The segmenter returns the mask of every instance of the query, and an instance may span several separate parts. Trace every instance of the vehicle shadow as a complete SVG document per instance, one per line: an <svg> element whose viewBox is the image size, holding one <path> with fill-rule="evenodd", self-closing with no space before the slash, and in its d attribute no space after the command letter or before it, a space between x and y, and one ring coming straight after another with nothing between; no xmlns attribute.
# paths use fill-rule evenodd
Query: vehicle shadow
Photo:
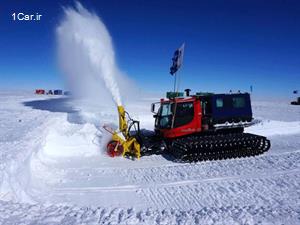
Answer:
<svg viewBox="0 0 300 225"><path fill-rule="evenodd" d="M29 107L33 109L49 111L50 112L54 112L67 113L67 118L68 122L75 124L82 124L86 123L80 114L80 110L75 109L72 105L71 103L72 99L68 98L50 98L52 99L36 100L23 102L23 105Z"/></svg>
<svg viewBox="0 0 300 225"><path fill-rule="evenodd" d="M24 102L23 103L24 106L30 107L33 109L45 110L51 112L57 112L74 113L79 111L77 110L75 110L73 106L70 103L70 99L66 98L52 98L54 99L36 100Z"/></svg>

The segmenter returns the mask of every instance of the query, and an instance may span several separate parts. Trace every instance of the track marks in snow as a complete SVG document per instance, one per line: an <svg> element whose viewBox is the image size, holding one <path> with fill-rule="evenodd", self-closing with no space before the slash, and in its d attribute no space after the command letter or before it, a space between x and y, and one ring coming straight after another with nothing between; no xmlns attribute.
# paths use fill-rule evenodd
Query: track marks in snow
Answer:
<svg viewBox="0 0 300 225"><path fill-rule="evenodd" d="M194 164L175 164L172 166L166 166L147 168L139 168L127 170L120 170L121 174L128 179L130 183L150 184L165 183L189 180L196 180L200 181L206 179L210 179L232 177L240 177L244 176L249 177L258 177L262 175L271 175L275 173L293 170L300 170L300 152L292 152L292 153L280 155L266 155L241 159L235 159L219 161L202 162Z"/></svg>
<svg viewBox="0 0 300 225"><path fill-rule="evenodd" d="M212 181L217 179L221 180L232 179L257 177L268 176L272 176L272 174L282 174L300 170L300 151L288 153L271 155L266 155L241 159L237 159L217 161L202 162L194 164L188 164L173 163L161 166L145 167L138 167L120 168L116 167L100 168L65 168L63 173L69 182L75 183L81 180L100 180L106 178L119 181L118 186L123 185L127 186L130 185L143 186L152 185L162 185L170 183L195 182L208 181ZM103 188L108 188L111 186L106 186Z"/></svg>
<svg viewBox="0 0 300 225"><path fill-rule="evenodd" d="M176 187L194 185L204 183L210 183L228 181L234 181L257 179L263 179L281 175L289 175L298 174L300 171L298 168L293 170L280 171L269 174L264 173L255 175L233 176L207 178L196 180L198 179L190 180L192 179L177 181L169 182L165 182L149 184L150 183L131 185L106 186L100 187L102 186L95 186L73 187L64 187L58 188L53 189L56 191L73 192L107 192L130 191L134 191L139 189L158 188Z"/></svg>
<svg viewBox="0 0 300 225"><path fill-rule="evenodd" d="M107 206L114 206L116 201L120 207L128 206L128 198L130 197L132 204L138 208L142 208L146 205L154 208L176 208L181 210L192 209L200 209L208 205L212 207L220 207L223 205L230 205L240 201L245 202L250 201L250 204L272 205L279 201L286 205L291 199L299 199L299 194L292 191L300 189L300 176L298 175L300 171L300 151L289 153L285 153L281 155L265 155L251 158L220 161L205 162L193 164L182 164L174 163L161 166L134 168L84 168L80 169L76 168L65 169L64 174L65 178L61 177L65 182L54 186L50 194L52 200L57 202L64 201L71 202L76 199L77 204L83 203L88 200L92 206L102 202ZM109 199L113 199L111 205ZM287 177L287 182L283 179ZM297 204L294 201L292 205ZM293 198L289 197L294 194ZM283 187L284 191L280 191ZM253 198L257 200L250 200Z"/></svg>
<svg viewBox="0 0 300 225"><path fill-rule="evenodd" d="M245 224L253 224L258 222L264 224L272 222L272 224L297 224L300 214L300 210L285 206L278 208L270 206L263 206L251 205L247 206L233 205L218 207L204 207L199 210L188 210L168 209L160 210L151 208L140 210L132 208L116 208L112 207L108 208L98 207L82 207L63 205L34 205L0 201L1 206L0 211L0 224L16 224L21 221L25 224L112 224L137 224L141 225L156 224L219 224Z"/></svg>
<svg viewBox="0 0 300 225"><path fill-rule="evenodd" d="M283 205L299 205L300 200L299 193L293 191L295 190L299 190L300 186L299 182L300 175L296 174L286 175L274 175L273 178L256 178L236 180L224 180L221 182L205 182L192 185L186 185L178 187L174 186L142 189L140 193L147 197L151 204L157 207L170 207L178 209L200 209L206 207L221 207L225 205L234 205L238 204L245 207L250 205L265 206L279 208Z"/></svg>

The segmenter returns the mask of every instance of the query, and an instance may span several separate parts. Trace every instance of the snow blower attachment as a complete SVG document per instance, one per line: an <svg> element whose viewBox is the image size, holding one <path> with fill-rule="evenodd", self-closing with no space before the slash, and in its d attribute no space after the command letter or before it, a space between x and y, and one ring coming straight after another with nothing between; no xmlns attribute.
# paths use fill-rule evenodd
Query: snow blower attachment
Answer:
<svg viewBox="0 0 300 225"><path fill-rule="evenodd" d="M109 156L113 157L122 155L124 157L140 158L141 154L140 153L140 145L136 139L136 138L130 135L130 129L137 126L136 130L137 128L139 131L139 121L132 120L128 114L130 124L129 127L126 118L126 114L127 112L125 111L123 106L118 106L119 122L119 129L118 131L114 131L106 126L103 127L109 132L112 133L112 139L107 145L107 152Z"/></svg>
<svg viewBox="0 0 300 225"><path fill-rule="evenodd" d="M151 110L154 114L155 122L155 131L140 130L139 125L139 121L132 120L129 115L122 106L118 106L119 118L119 131L110 131L112 134L112 141L107 144L107 151L110 156L115 156L122 155L126 157L136 158L140 158L140 156L156 154L170 154L178 161L187 162L252 156L261 154L267 151L271 145L269 140L265 137L253 134L244 133L244 128L253 124L250 96L248 93L224 94L202 93L197 93L191 96L188 88L185 96L181 93L167 93L167 98L152 104ZM130 130L135 126L135 131ZM154 109L158 104L158 110ZM126 122L126 114L128 118Z"/></svg>

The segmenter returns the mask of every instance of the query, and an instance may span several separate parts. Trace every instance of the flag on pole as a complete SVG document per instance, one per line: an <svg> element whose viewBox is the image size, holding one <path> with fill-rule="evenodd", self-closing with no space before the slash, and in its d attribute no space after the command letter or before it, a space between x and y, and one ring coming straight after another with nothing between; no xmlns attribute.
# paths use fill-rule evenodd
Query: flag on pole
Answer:
<svg viewBox="0 0 300 225"><path fill-rule="evenodd" d="M170 68L170 74L173 75L176 73L181 66L183 61L183 57L184 53L185 43L183 43L180 48L177 49L174 53L174 55L172 59L173 63L171 67Z"/></svg>

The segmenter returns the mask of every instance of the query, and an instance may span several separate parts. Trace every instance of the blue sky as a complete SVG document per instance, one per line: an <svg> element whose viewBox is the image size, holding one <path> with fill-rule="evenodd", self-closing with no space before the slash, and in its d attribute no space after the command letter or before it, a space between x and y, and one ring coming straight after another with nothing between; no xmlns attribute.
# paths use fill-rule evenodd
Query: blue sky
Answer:
<svg viewBox="0 0 300 225"><path fill-rule="evenodd" d="M235 90L248 90L251 84L254 88L254 92L259 95L276 96L291 96L292 90L300 88L300 1L294 0L213 0L209 1L191 0L180 1L138 0L119 1L115 0L106 1L86 0L82 4L99 15L106 25L113 39L119 68L126 73L144 90L157 92L173 89L173 80L169 72L172 56L175 49L185 42L186 46L183 68L179 71L182 89L188 87L195 91L205 91L226 92L230 89ZM56 62L55 53L55 29L62 16L62 6L74 5L71 0L54 1L18 0L0 2L0 89L30 89L38 87L50 88L63 87L61 75ZM11 15L20 12L31 14L38 13L43 15L40 22L13 21Z"/></svg>

